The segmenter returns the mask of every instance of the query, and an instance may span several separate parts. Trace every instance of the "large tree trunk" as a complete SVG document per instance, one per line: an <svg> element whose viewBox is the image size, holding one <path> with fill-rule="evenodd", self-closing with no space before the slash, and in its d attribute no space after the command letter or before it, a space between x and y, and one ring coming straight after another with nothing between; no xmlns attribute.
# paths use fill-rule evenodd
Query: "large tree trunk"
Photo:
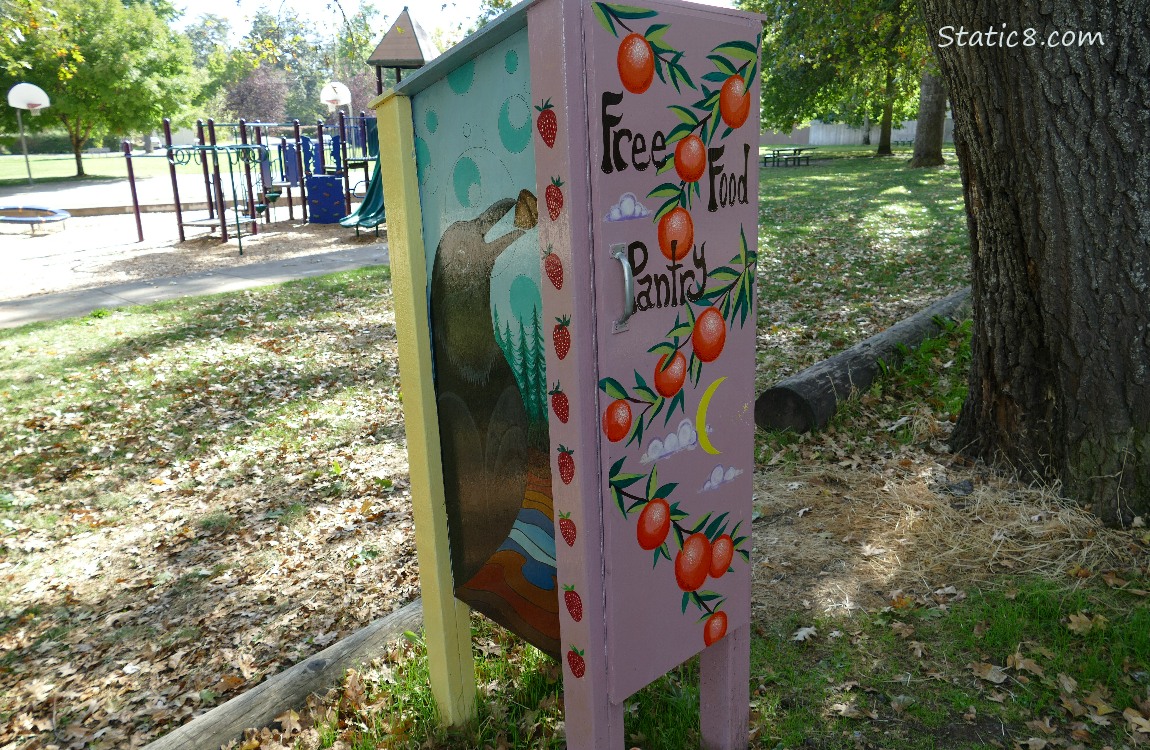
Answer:
<svg viewBox="0 0 1150 750"><path fill-rule="evenodd" d="M72 148L76 166L76 177L85 177L82 159L82 148L83 144L86 139L83 135L83 130L79 119L71 120L65 116L61 116L61 120L67 130Z"/></svg>
<svg viewBox="0 0 1150 750"><path fill-rule="evenodd" d="M880 135L877 156L892 156L891 141L891 136L893 124L893 104L895 93L894 79L891 71L888 67L886 74L883 112L880 127Z"/></svg>
<svg viewBox="0 0 1150 750"><path fill-rule="evenodd" d="M945 163L942 153L942 148L945 126L946 104L946 92L942 79L924 67L921 79L919 107L913 154L908 166L913 168L936 167Z"/></svg>
<svg viewBox="0 0 1150 750"><path fill-rule="evenodd" d="M1018 47L940 46L941 36L931 33L954 112L956 149L962 173L972 254L973 358L969 395L953 437L955 448L1061 483L1063 492L1095 510L1108 524L1124 524L1150 512L1150 120L1145 104L1150 100L1150 9L1144 0L980 0L921 0L927 29L937 30L961 20L966 29L1018 29ZM1105 42L1072 47L1022 46L1022 30L1037 26L1040 42L1053 30L1100 31Z"/></svg>

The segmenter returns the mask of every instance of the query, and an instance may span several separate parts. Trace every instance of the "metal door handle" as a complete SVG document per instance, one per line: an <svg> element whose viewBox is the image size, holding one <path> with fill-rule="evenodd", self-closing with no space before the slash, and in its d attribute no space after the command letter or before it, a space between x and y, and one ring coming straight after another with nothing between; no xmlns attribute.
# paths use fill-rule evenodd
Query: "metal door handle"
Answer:
<svg viewBox="0 0 1150 750"><path fill-rule="evenodd" d="M612 257L619 261L622 267L624 279L624 293L625 297L622 317L614 322L614 329L617 333L626 327L627 322L634 312L634 279L632 270L625 251L625 244L612 245Z"/></svg>

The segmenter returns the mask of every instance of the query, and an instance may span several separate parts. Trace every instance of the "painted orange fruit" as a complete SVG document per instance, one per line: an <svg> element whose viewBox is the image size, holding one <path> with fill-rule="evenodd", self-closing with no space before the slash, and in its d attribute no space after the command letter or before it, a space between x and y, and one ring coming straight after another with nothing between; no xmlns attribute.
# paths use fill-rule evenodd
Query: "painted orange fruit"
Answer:
<svg viewBox="0 0 1150 750"><path fill-rule="evenodd" d="M702 141L697 135L691 134L679 141L675 150L675 166L678 176L686 182L690 183L698 181L704 173L706 165L706 152Z"/></svg>
<svg viewBox="0 0 1150 750"><path fill-rule="evenodd" d="M712 554L709 569L709 573L711 577L717 579L723 576L727 571L731 563L734 552L733 540L730 535L724 534L715 539L712 545Z"/></svg>
<svg viewBox="0 0 1150 750"><path fill-rule="evenodd" d="M728 623L726 613L719 611L711 615L707 620L704 627L704 641L706 646L710 646L724 637L726 632Z"/></svg>
<svg viewBox="0 0 1150 750"><path fill-rule="evenodd" d="M656 390L665 398L673 397L681 388L687 375L687 366L686 359L681 352L675 352L672 357L670 363L664 367L668 355L663 355L657 363L653 377Z"/></svg>
<svg viewBox="0 0 1150 750"><path fill-rule="evenodd" d="M676 207L661 218L658 225L657 234L660 250L668 260L677 261L685 257L690 251L693 245L693 222L689 213L681 207Z"/></svg>
<svg viewBox="0 0 1150 750"><path fill-rule="evenodd" d="M646 91L652 83L654 75L654 54L648 41L641 35L637 33L631 33L622 40L617 55L617 64L621 82L626 90L635 94L640 94Z"/></svg>
<svg viewBox="0 0 1150 750"><path fill-rule="evenodd" d="M712 306L703 311L696 319L691 338L694 353L703 362L710 362L719 357L725 344L726 324L720 312L716 307Z"/></svg>
<svg viewBox="0 0 1150 750"><path fill-rule="evenodd" d="M629 434L632 423L632 416L631 409L627 401L622 399L618 399L609 404L602 418L602 430L610 442L618 442Z"/></svg>
<svg viewBox="0 0 1150 750"><path fill-rule="evenodd" d="M724 82L720 92L720 112L721 118L725 124L732 128L738 128L747 120L750 110L750 98L744 82L740 75L732 75Z"/></svg>
<svg viewBox="0 0 1150 750"><path fill-rule="evenodd" d="M711 547L709 540L703 533L696 533L691 535L684 540L682 549L678 553L675 560L675 570L676 582L683 591L692 592L700 588L706 579L710 565Z"/></svg>
<svg viewBox="0 0 1150 750"><path fill-rule="evenodd" d="M639 516L637 527L637 539L641 548L649 551L654 550L663 544L669 532L671 523L671 515L669 506L664 498L654 498L646 504Z"/></svg>

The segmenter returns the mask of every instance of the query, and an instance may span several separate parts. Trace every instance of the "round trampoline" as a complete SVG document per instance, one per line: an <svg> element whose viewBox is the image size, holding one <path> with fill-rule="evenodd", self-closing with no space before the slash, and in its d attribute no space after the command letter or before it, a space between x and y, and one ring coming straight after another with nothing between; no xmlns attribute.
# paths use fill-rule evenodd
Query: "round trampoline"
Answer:
<svg viewBox="0 0 1150 750"><path fill-rule="evenodd" d="M70 214L65 210L36 206L0 206L0 223L27 224L34 225L60 222L70 218Z"/></svg>
<svg viewBox="0 0 1150 750"><path fill-rule="evenodd" d="M34 234L37 228L44 225L63 222L71 216L67 211L39 206L0 206L0 224L11 224L28 226Z"/></svg>

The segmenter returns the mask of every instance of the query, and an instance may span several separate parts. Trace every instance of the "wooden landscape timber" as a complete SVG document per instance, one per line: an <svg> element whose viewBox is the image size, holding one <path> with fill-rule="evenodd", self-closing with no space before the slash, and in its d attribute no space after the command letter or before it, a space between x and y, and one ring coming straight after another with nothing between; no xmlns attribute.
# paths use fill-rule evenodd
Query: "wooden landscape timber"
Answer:
<svg viewBox="0 0 1150 750"><path fill-rule="evenodd" d="M356 667L383 653L387 646L406 631L418 630L422 624L422 601L418 599L368 625L324 650L269 678L255 687L202 715L147 745L143 750L215 750L234 739L240 738L246 728L268 726L284 711L302 706L310 694L323 692L341 684L348 669Z"/></svg>
<svg viewBox="0 0 1150 750"><path fill-rule="evenodd" d="M836 412L838 404L856 390L862 392L869 389L880 369L880 361L892 366L901 356L899 344L914 348L928 337L939 334L940 328L934 320L938 317L960 317L960 311L969 309L970 287L965 287L934 303L908 318L836 355L783 380L760 395L755 402L755 422L758 427L765 430L791 429L799 433L822 429L827 425Z"/></svg>

